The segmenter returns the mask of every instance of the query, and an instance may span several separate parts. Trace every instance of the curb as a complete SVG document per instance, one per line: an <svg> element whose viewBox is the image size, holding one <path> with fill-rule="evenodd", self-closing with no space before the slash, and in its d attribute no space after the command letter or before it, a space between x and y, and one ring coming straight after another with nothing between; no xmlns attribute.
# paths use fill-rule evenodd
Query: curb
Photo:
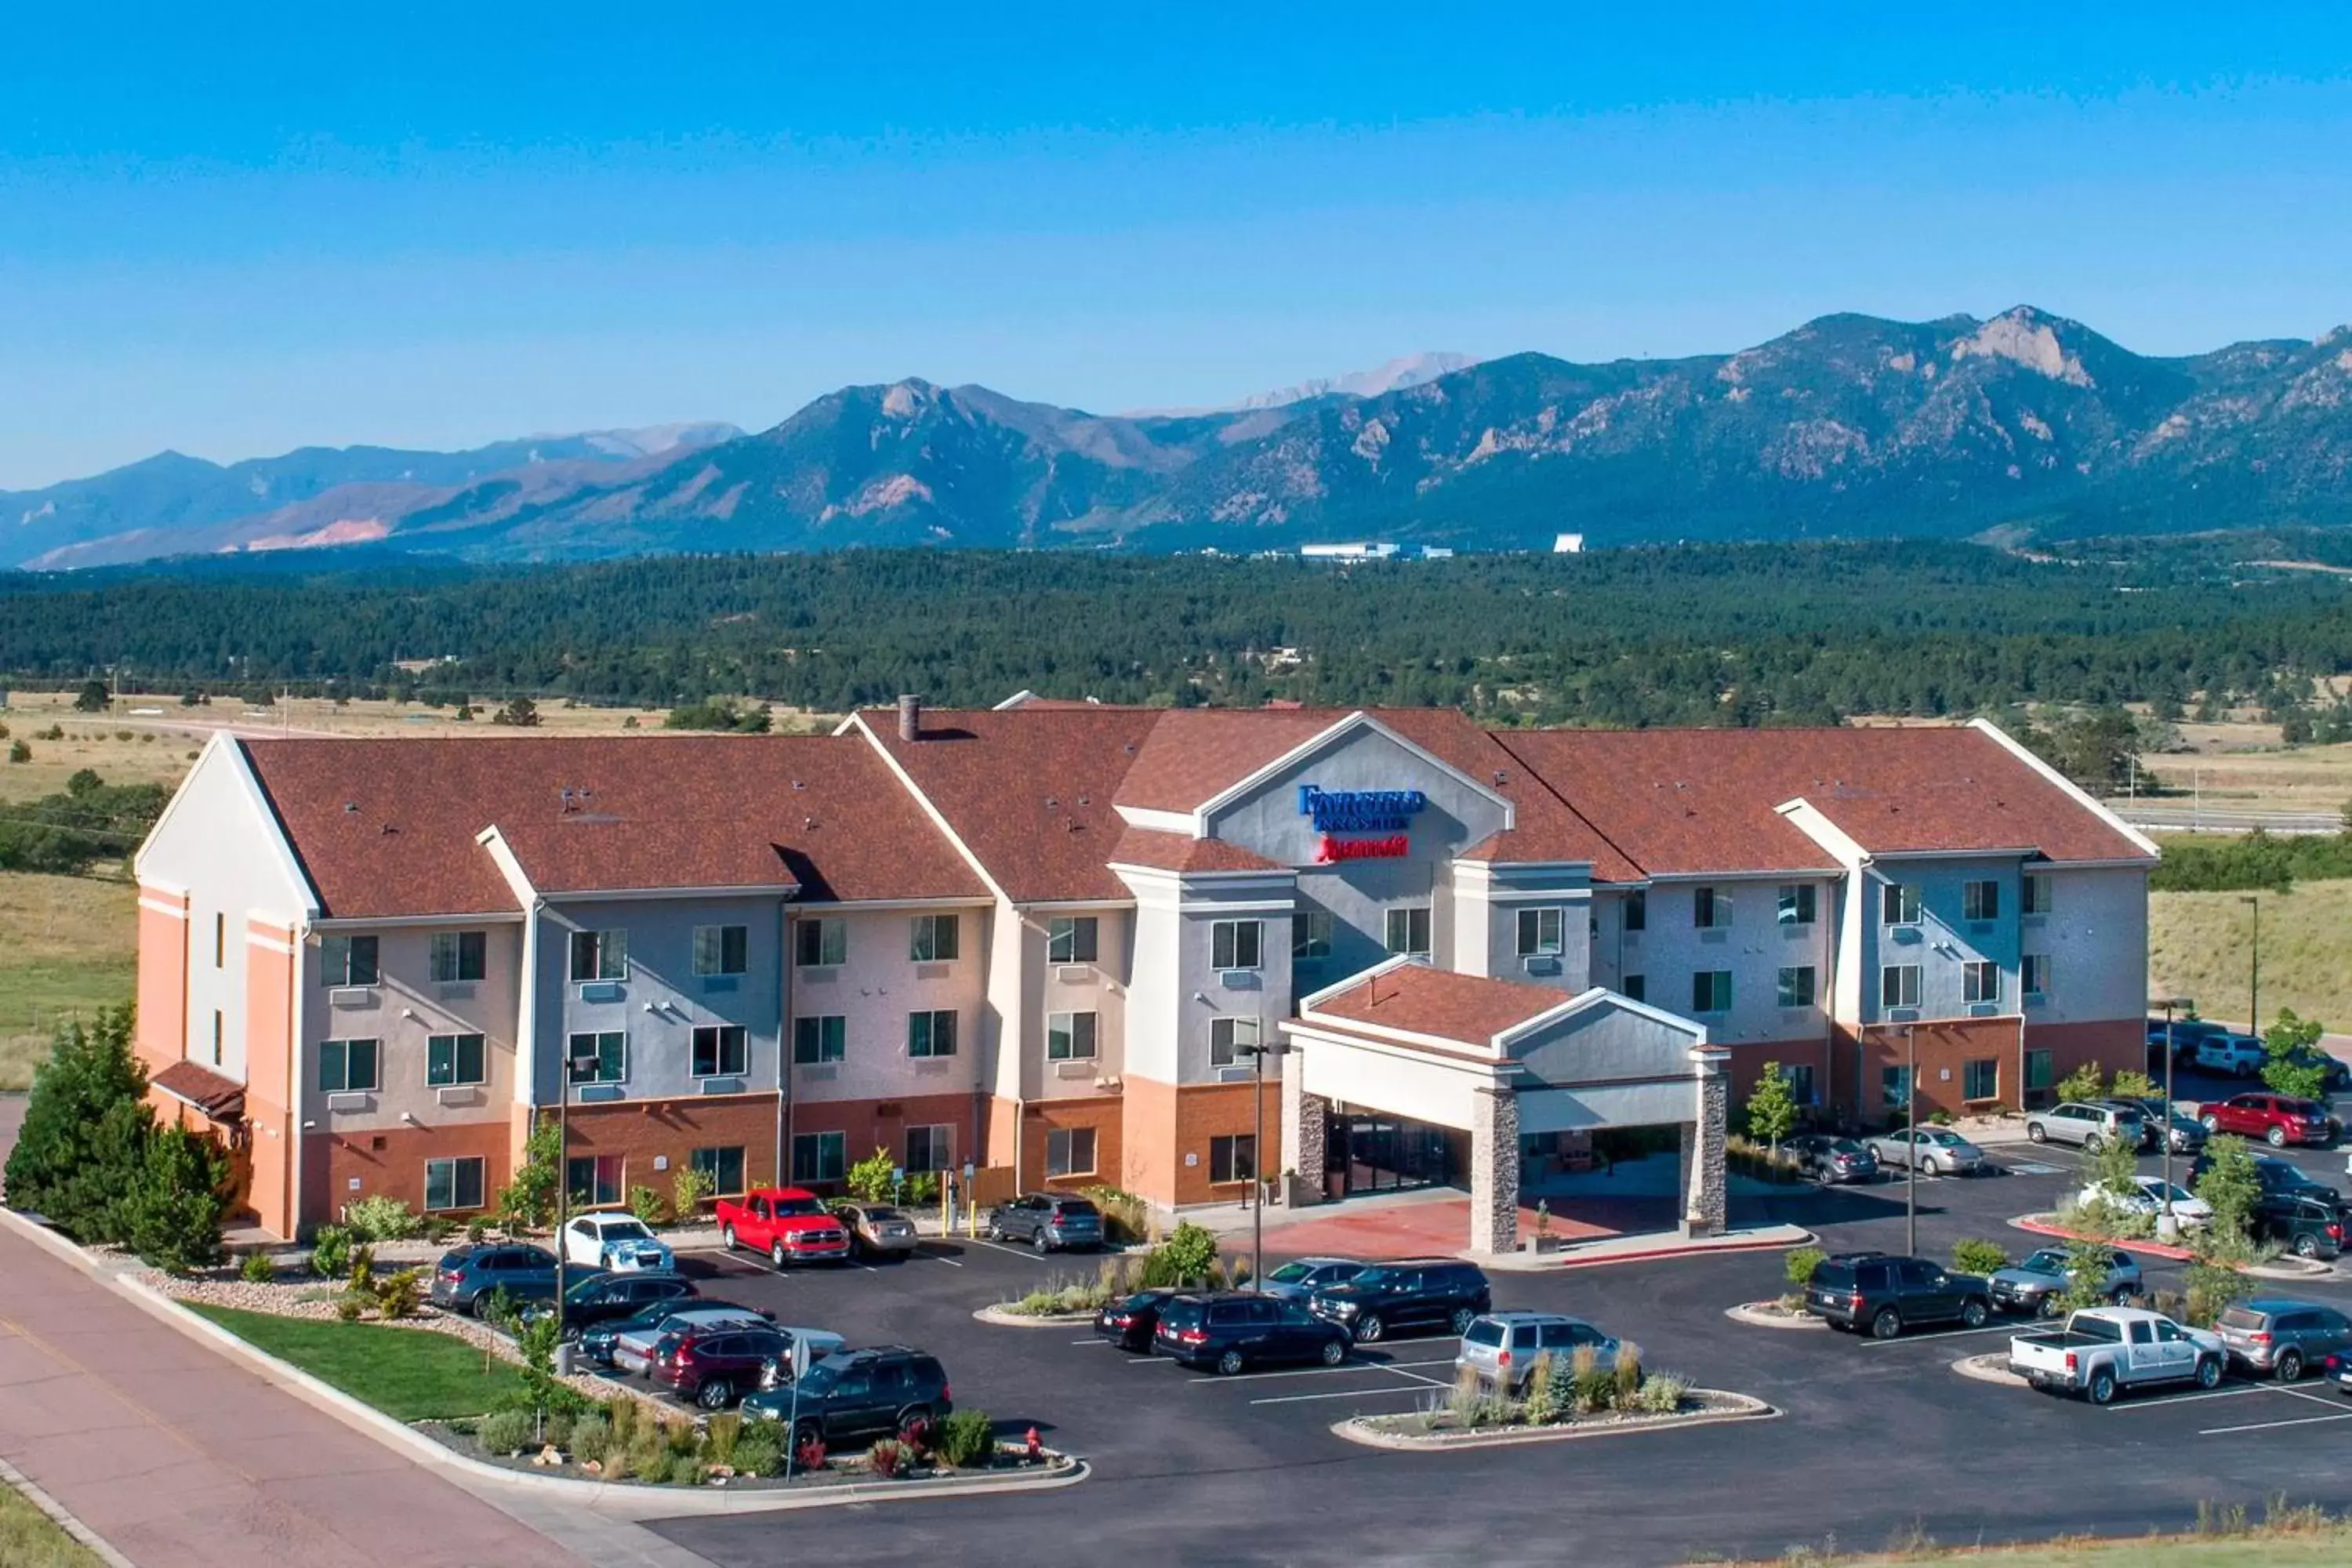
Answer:
<svg viewBox="0 0 2352 1568"><path fill-rule="evenodd" d="M270 1383L417 1463L442 1472L584 1507L609 1517L646 1520L698 1515L790 1510L1068 1487L1091 1474L1087 1461L1073 1457L1066 1469L995 1479L919 1480L845 1484L795 1497L716 1489L655 1488L524 1474L466 1456L244 1341L139 1281L108 1275L67 1238L2 1206L0 1220L181 1332L237 1361Z"/></svg>
<svg viewBox="0 0 2352 1568"><path fill-rule="evenodd" d="M1017 1313L1003 1310L1002 1305L990 1305L974 1310L971 1315L975 1321L995 1326L1024 1329L1092 1326L1096 1314L1091 1311L1073 1314L1056 1314L1042 1316Z"/></svg>
<svg viewBox="0 0 2352 1568"><path fill-rule="evenodd" d="M1951 1371L1962 1377L2003 1387L2030 1389L2032 1385L2022 1377L2007 1370L2007 1356L2005 1352L1959 1358L1951 1363Z"/></svg>
<svg viewBox="0 0 2352 1568"><path fill-rule="evenodd" d="M68 1511L66 1508L23 1472L4 1459L0 1459L0 1483L13 1488L66 1535L111 1568L137 1568L134 1563Z"/></svg>
<svg viewBox="0 0 2352 1568"><path fill-rule="evenodd" d="M1728 1391L1693 1389L1689 1393L1740 1402L1742 1407L1688 1415L1657 1415L1583 1427L1565 1426L1545 1429L1507 1429L1498 1432L1417 1436L1381 1433L1358 1425L1364 1417L1349 1417L1333 1424L1328 1430L1344 1440L1388 1451L1425 1453L1591 1439L1776 1418L1784 1413L1763 1400Z"/></svg>
<svg viewBox="0 0 2352 1568"><path fill-rule="evenodd" d="M1531 1256L1523 1254L1505 1254L1494 1258L1466 1252L1460 1256L1475 1258L1484 1266L1503 1272L1533 1273L1663 1259L1727 1255L1756 1251L1786 1250L1816 1244L1820 1237L1809 1230L1793 1237L1735 1241L1702 1246L1681 1245L1580 1258L1573 1252L1531 1255L1549 1259L1543 1262L1503 1261Z"/></svg>
<svg viewBox="0 0 2352 1568"><path fill-rule="evenodd" d="M1759 1328L1794 1331L1826 1331L1829 1326L1825 1320L1809 1313L1793 1315L1760 1310L1761 1303L1741 1303L1724 1309L1724 1315L1734 1321Z"/></svg>

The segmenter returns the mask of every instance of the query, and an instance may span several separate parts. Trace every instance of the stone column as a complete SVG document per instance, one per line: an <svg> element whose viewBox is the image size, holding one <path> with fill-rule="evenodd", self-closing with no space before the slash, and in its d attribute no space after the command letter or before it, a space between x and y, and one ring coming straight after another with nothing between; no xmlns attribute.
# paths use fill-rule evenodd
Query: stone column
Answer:
<svg viewBox="0 0 2352 1568"><path fill-rule="evenodd" d="M1683 1229L1687 1236L1703 1237L1723 1230L1727 1222L1726 1150L1729 1090L1725 1052L1694 1053L1696 1074L1694 1084L1696 1121L1681 1125L1682 1170L1685 1204Z"/></svg>
<svg viewBox="0 0 2352 1568"><path fill-rule="evenodd" d="M1325 1193L1325 1167L1328 1107L1323 1099L1303 1091L1302 1047L1294 1042L1292 1054L1282 1061L1280 1129L1283 1166L1297 1173L1297 1180L1284 1183L1286 1203L1299 1205L1321 1203Z"/></svg>
<svg viewBox="0 0 2352 1568"><path fill-rule="evenodd" d="M1483 1253L1503 1253L1517 1250L1519 1185L1519 1126L1515 1090L1499 1087L1481 1089L1475 1094L1470 1142L1471 1164L1471 1249Z"/></svg>

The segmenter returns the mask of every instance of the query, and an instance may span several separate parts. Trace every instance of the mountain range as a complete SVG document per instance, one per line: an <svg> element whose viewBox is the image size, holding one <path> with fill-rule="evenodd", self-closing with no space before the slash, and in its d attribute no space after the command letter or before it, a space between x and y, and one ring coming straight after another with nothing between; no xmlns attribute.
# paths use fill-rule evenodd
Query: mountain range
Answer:
<svg viewBox="0 0 2352 1568"><path fill-rule="evenodd" d="M1255 550L1361 537L1474 550L1549 548L1556 532L1583 532L1590 542L1889 535L2041 537L2352 520L2352 327L2306 340L2250 341L2192 357L2142 357L2073 321L2022 305L1996 316L1907 323L1841 313L1736 353L1581 364L1532 353L1456 365L1430 355L1213 411L1107 416L915 379L836 390L758 434L716 424L527 439L457 453L311 449L223 467L169 453L93 478L0 497L0 564L58 569L204 552L325 547L360 542L478 560L570 559L655 552L772 551L888 545Z"/></svg>

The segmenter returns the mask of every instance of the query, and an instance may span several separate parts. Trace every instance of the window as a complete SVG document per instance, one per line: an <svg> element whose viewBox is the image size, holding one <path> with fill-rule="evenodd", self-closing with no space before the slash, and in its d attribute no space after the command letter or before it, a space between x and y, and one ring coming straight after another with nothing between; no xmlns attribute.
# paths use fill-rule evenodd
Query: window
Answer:
<svg viewBox="0 0 2352 1568"><path fill-rule="evenodd" d="M377 1039L322 1039L319 1049L320 1090L330 1093L371 1091L379 1088Z"/></svg>
<svg viewBox="0 0 2352 1568"><path fill-rule="evenodd" d="M570 1202L585 1205L618 1204L622 1199L625 1167L623 1157L616 1154L573 1156L566 1161L566 1184Z"/></svg>
<svg viewBox="0 0 2352 1568"><path fill-rule="evenodd" d="M796 1065L813 1065L842 1061L845 1056L845 1017L842 1016L802 1016L794 1020L793 1060Z"/></svg>
<svg viewBox="0 0 2352 1568"><path fill-rule="evenodd" d="M1908 1068L1906 1064L1892 1064L1882 1068L1882 1092L1884 1106L1899 1110L1907 1105L1909 1099Z"/></svg>
<svg viewBox="0 0 2352 1568"><path fill-rule="evenodd" d="M569 1057L572 1064L571 1081L575 1084L620 1083L626 1076L626 1034L621 1031L573 1033L569 1039Z"/></svg>
<svg viewBox="0 0 2352 1568"><path fill-rule="evenodd" d="M1969 1101L1986 1101L1995 1100L1999 1097L1999 1066L1997 1058L1976 1058L1964 1061L1963 1080L1963 1098Z"/></svg>
<svg viewBox="0 0 2352 1568"><path fill-rule="evenodd" d="M225 1030L223 1011L216 1009L212 1013L212 1058L214 1065L219 1066L224 1064L224 1041Z"/></svg>
<svg viewBox="0 0 2352 1568"><path fill-rule="evenodd" d="M1919 889L1916 886L1889 882L1882 885L1882 923L1890 926L1917 925L1920 920L1920 901Z"/></svg>
<svg viewBox="0 0 2352 1568"><path fill-rule="evenodd" d="M1096 1168L1096 1133L1093 1128L1051 1129L1047 1134L1045 1175L1050 1179L1093 1173Z"/></svg>
<svg viewBox="0 0 2352 1568"><path fill-rule="evenodd" d="M1517 915L1517 950L1519 956L1557 955L1563 952L1563 911L1559 907L1521 909Z"/></svg>
<svg viewBox="0 0 2352 1568"><path fill-rule="evenodd" d="M485 1197L486 1160L481 1156L429 1160L425 1163L425 1208L428 1211L470 1210L483 1207Z"/></svg>
<svg viewBox="0 0 2352 1568"><path fill-rule="evenodd" d="M2044 916L2053 912L2051 877L2043 873L2028 873L2022 879L2022 912L2029 916Z"/></svg>
<svg viewBox="0 0 2352 1568"><path fill-rule="evenodd" d="M1428 956L1431 952L1431 910L1425 906L1391 909L1386 911L1386 947L1390 953L1413 956Z"/></svg>
<svg viewBox="0 0 2352 1568"><path fill-rule="evenodd" d="M1997 1003L2000 998L2000 968L1997 962L1972 961L1963 964L1964 1001L1970 1004Z"/></svg>
<svg viewBox="0 0 2352 1568"><path fill-rule="evenodd" d="M1621 994L1632 1001L1642 1002L1646 1001L1646 976L1641 973L1631 973L1622 977L1619 988Z"/></svg>
<svg viewBox="0 0 2352 1568"><path fill-rule="evenodd" d="M442 984L481 981L486 975L486 933L481 931L436 932L431 938L429 952L429 978Z"/></svg>
<svg viewBox="0 0 2352 1568"><path fill-rule="evenodd" d="M226 964L226 912L215 914L215 969L224 969Z"/></svg>
<svg viewBox="0 0 2352 1568"><path fill-rule="evenodd" d="M1292 955L1295 962L1307 962L1328 958L1331 951L1333 924L1331 915L1328 911L1312 910L1295 913L1292 921Z"/></svg>
<svg viewBox="0 0 2352 1568"><path fill-rule="evenodd" d="M2000 883L1993 880L1970 880L1963 884L1963 918L1971 921L1988 921L1999 919L2000 904Z"/></svg>
<svg viewBox="0 0 2352 1568"><path fill-rule="evenodd" d="M1048 963L1061 964L1095 963L1097 959L1098 921L1097 917L1055 917L1048 921Z"/></svg>
<svg viewBox="0 0 2352 1568"><path fill-rule="evenodd" d="M1214 1184L1243 1183L1254 1180L1256 1174L1255 1140L1254 1135L1213 1136L1210 1147L1210 1180Z"/></svg>
<svg viewBox="0 0 2352 1568"><path fill-rule="evenodd" d="M2047 954L2026 953L2021 958L2021 989L2023 995L2031 998L2047 994L2050 977L2050 958Z"/></svg>
<svg viewBox="0 0 2352 1568"><path fill-rule="evenodd" d="M2028 1091L2049 1091L2054 1083L2054 1053L2048 1048L2025 1050L2023 1058L2024 1086Z"/></svg>
<svg viewBox="0 0 2352 1568"><path fill-rule="evenodd" d="M571 937L571 979L575 982L616 981L627 978L626 931L574 931Z"/></svg>
<svg viewBox="0 0 2352 1568"><path fill-rule="evenodd" d="M1919 1005L1921 971L1919 965L1888 965L1882 968L1881 1004L1883 1007L1915 1007Z"/></svg>
<svg viewBox="0 0 2352 1568"><path fill-rule="evenodd" d="M1818 887L1811 884L1781 885L1778 889L1777 907L1778 923L1784 925L1811 925L1816 923Z"/></svg>
<svg viewBox="0 0 2352 1568"><path fill-rule="evenodd" d="M1732 922L1732 905L1729 892L1711 887L1699 887L1693 891L1693 924L1696 929L1707 930L1727 928Z"/></svg>
<svg viewBox="0 0 2352 1568"><path fill-rule="evenodd" d="M908 1051L910 1058L921 1058L951 1057L956 1055L958 1016L953 1009L912 1012L908 1016Z"/></svg>
<svg viewBox="0 0 2352 1568"><path fill-rule="evenodd" d="M1261 1040L1261 1022L1255 1018L1219 1017L1212 1021L1210 1058L1212 1066L1220 1067L1237 1065L1247 1049L1255 1047Z"/></svg>
<svg viewBox="0 0 2352 1568"><path fill-rule="evenodd" d="M485 1037L479 1034L431 1035L428 1039L427 1087L478 1085L486 1081Z"/></svg>
<svg viewBox="0 0 2352 1568"><path fill-rule="evenodd" d="M1628 893L1624 899L1622 929L1627 931L1641 931L1646 930L1646 889L1636 889Z"/></svg>
<svg viewBox="0 0 2352 1568"><path fill-rule="evenodd" d="M691 1038L692 1077L702 1078L745 1075L748 1071L748 1029L741 1026L706 1026L694 1028Z"/></svg>
<svg viewBox="0 0 2352 1568"><path fill-rule="evenodd" d="M838 1131L795 1134L792 1146L792 1173L793 1182L804 1184L840 1181L845 1168L845 1134Z"/></svg>
<svg viewBox="0 0 2352 1568"><path fill-rule="evenodd" d="M1692 1005L1694 1013L1704 1014L1728 1011L1732 1005L1732 975L1730 971L1705 971L1693 973Z"/></svg>
<svg viewBox="0 0 2352 1568"><path fill-rule="evenodd" d="M846 924L841 919L803 919L796 925L795 963L802 967L835 967L845 961Z"/></svg>
<svg viewBox="0 0 2352 1568"><path fill-rule="evenodd" d="M960 936L960 917L954 913L918 915L912 918L909 956L916 963L940 963L955 961L959 956Z"/></svg>
<svg viewBox="0 0 2352 1568"><path fill-rule="evenodd" d="M693 941L693 965L696 975L739 975L748 973L748 927L742 924L695 927Z"/></svg>
<svg viewBox="0 0 2352 1568"><path fill-rule="evenodd" d="M323 983L330 986L370 986L378 984L378 937L371 936L327 936L321 940Z"/></svg>
<svg viewBox="0 0 2352 1568"><path fill-rule="evenodd" d="M1253 920L1242 921L1217 921L1212 925L1212 967L1221 970L1255 970L1261 967L1262 922Z"/></svg>
<svg viewBox="0 0 2352 1568"><path fill-rule="evenodd" d="M746 1190L744 1172L744 1150L741 1145L693 1149L690 1157L690 1167L708 1180L713 1194L721 1195L740 1194Z"/></svg>
<svg viewBox="0 0 2352 1568"><path fill-rule="evenodd" d="M1800 1106L1815 1104L1815 1068L1810 1064L1781 1064L1779 1068L1780 1074L1789 1085L1793 1098Z"/></svg>
<svg viewBox="0 0 2352 1568"><path fill-rule="evenodd" d="M1808 965L1779 968L1777 984L1777 1005L1783 1008L1811 1008L1815 1001L1815 967Z"/></svg>
<svg viewBox="0 0 2352 1568"><path fill-rule="evenodd" d="M1087 1059L1097 1056L1097 1015L1094 1011L1049 1014L1047 1034L1047 1058L1052 1060Z"/></svg>
<svg viewBox="0 0 2352 1568"><path fill-rule="evenodd" d="M909 1173L944 1172L952 1169L952 1126L946 1124L908 1127L906 1131L904 1167Z"/></svg>

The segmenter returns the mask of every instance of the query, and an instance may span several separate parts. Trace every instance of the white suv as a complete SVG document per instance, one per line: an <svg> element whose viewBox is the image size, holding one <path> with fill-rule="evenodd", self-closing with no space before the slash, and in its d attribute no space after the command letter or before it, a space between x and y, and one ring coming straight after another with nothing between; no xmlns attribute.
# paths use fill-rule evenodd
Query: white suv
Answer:
<svg viewBox="0 0 2352 1568"><path fill-rule="evenodd" d="M2054 1107L2030 1114L2026 1120L2027 1135L2033 1142L2057 1142L2095 1150L2110 1142L2121 1142L2137 1149L2148 1141L2147 1124L2138 1112L2128 1109L2081 1102L2063 1102Z"/></svg>

